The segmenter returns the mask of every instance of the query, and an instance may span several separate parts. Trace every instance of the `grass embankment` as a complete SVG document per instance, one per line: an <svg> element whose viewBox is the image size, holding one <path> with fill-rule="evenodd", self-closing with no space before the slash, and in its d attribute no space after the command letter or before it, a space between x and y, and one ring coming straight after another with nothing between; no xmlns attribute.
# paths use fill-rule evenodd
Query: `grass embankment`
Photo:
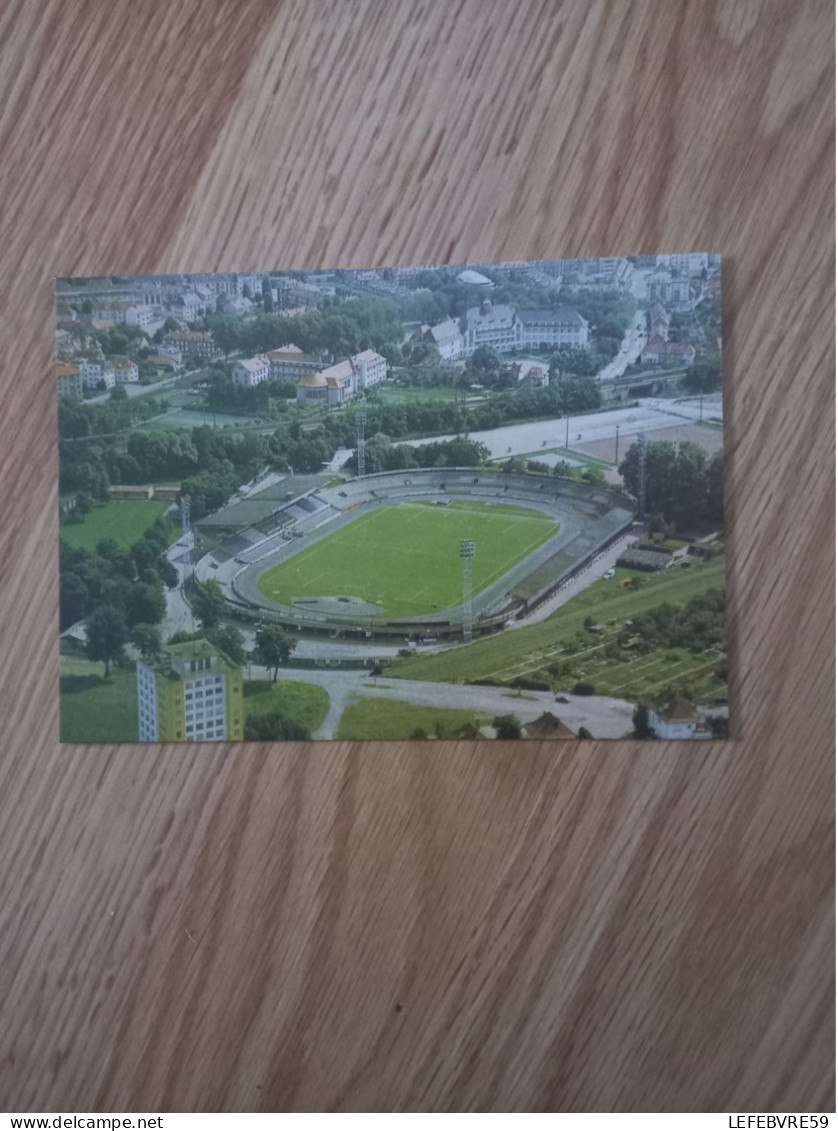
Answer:
<svg viewBox="0 0 838 1131"><path fill-rule="evenodd" d="M329 708L329 694L323 687L303 682L281 679L275 682L266 680L244 681L243 688L245 717L271 714L278 711L284 716L303 726L310 732L316 730L324 720Z"/></svg>
<svg viewBox="0 0 838 1131"><path fill-rule="evenodd" d="M483 678L501 683L520 677L543 679L555 688L570 690L577 681L593 682L596 693L636 699L677 681L711 671L719 653L695 655L682 648L661 648L645 655L615 652L616 636L626 620L666 603L683 606L693 597L724 586L724 562L721 558L705 563L693 563L687 570L677 566L661 574L641 575L620 568L612 579L599 579L541 623L502 633L443 653L399 659L387 668L387 676L462 683ZM635 590L621 588L620 581L638 576L640 587ZM585 631L585 620L590 618L603 629L595 635ZM721 683L713 691L724 694Z"/></svg>
<svg viewBox="0 0 838 1131"><path fill-rule="evenodd" d="M108 679L103 678L104 665L81 658L62 656L60 660L60 737L62 742L84 744L138 742L138 718L135 668L112 668Z"/></svg>
<svg viewBox="0 0 838 1131"><path fill-rule="evenodd" d="M341 740L397 740L409 738L419 729L426 735L449 734L464 724L476 720L474 712L464 709L426 707L399 700L364 698L346 708L338 726L337 738Z"/></svg>
<svg viewBox="0 0 838 1131"><path fill-rule="evenodd" d="M74 522L63 524L60 528L60 538L75 548L94 551L100 539L112 539L120 548L127 549L141 539L143 535L156 519L166 513L171 504L156 500L136 501L112 501L95 505L79 524ZM170 542L174 542L180 536L181 530L177 524L172 523Z"/></svg>

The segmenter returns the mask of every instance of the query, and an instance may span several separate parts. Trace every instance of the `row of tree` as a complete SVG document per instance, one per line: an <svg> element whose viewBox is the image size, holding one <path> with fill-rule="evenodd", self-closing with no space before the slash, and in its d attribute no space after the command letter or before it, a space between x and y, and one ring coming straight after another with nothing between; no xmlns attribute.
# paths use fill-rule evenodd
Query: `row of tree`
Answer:
<svg viewBox="0 0 838 1131"><path fill-rule="evenodd" d="M679 530L688 531L722 527L724 519L723 496L723 459L721 449L711 457L694 442L676 444L668 441L656 441L646 445L645 470L645 509L647 515ZM636 442L631 445L619 467L627 490L636 497L640 496L642 473L640 444Z"/></svg>
<svg viewBox="0 0 838 1131"><path fill-rule="evenodd" d="M306 354L326 353L333 357L347 356L369 348L378 350L401 341L404 336L402 321L397 308L393 303L375 298L351 298L320 310L313 309L302 314L264 313L248 320L236 315L215 313L207 316L202 325L211 331L216 342L226 355L238 350L245 356L266 352L289 343L297 344Z"/></svg>

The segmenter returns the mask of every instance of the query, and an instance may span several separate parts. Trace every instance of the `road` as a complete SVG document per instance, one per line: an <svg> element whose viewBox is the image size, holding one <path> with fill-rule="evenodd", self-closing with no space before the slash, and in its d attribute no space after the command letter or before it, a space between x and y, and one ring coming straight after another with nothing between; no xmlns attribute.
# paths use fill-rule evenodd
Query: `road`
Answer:
<svg viewBox="0 0 838 1131"><path fill-rule="evenodd" d="M469 439L478 441L488 447L492 459L498 459L508 455L536 454L540 448L564 448L567 440L571 448L578 445L615 437L617 425L626 434L672 427L674 415L696 421L699 415L698 403L687 402L687 408L681 407L685 402L670 400L641 400L637 407L623 408L571 417L569 421L565 418L503 426L496 429L469 433ZM427 437L403 442L413 446L452 440L453 435ZM719 397L718 414L715 407L712 414L721 416L721 402ZM705 419L708 414L707 403L710 398L705 398Z"/></svg>
<svg viewBox="0 0 838 1131"><path fill-rule="evenodd" d="M339 672L283 669L281 678L316 684L325 688L330 696L330 709L323 724L313 735L319 739L335 738L343 710L358 698L401 700L432 708L458 708L491 715L512 713L525 722L531 721L549 710L575 731L584 726L597 738L619 738L631 730L634 705L624 700L603 697L567 696L568 704L557 703L552 692L524 692L520 695L505 688L442 683L382 677L375 686L368 672ZM253 668L254 678L271 678L268 669Z"/></svg>

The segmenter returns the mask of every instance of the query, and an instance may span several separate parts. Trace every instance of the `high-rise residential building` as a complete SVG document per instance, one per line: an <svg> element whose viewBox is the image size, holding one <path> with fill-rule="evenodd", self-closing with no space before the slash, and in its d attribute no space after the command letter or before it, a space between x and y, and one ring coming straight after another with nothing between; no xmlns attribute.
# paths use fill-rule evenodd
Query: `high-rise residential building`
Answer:
<svg viewBox="0 0 838 1131"><path fill-rule="evenodd" d="M137 662L137 680L140 741L203 741L242 740L244 731L242 672L224 654L204 639L166 646L159 662Z"/></svg>

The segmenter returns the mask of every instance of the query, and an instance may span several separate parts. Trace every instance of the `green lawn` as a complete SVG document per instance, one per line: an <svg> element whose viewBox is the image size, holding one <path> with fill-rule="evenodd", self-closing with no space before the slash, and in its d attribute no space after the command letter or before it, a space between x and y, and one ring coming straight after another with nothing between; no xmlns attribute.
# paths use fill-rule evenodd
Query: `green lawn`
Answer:
<svg viewBox="0 0 838 1131"><path fill-rule="evenodd" d="M351 705L344 711L339 724L337 738L343 740L398 740L408 738L420 727L428 736L433 736L439 726L444 733L449 733L465 723L475 720L474 712L464 709L426 707L399 700L364 698Z"/></svg>
<svg viewBox="0 0 838 1131"><path fill-rule="evenodd" d="M450 386L423 387L419 386L401 386L390 384L375 386L370 398L374 401L379 399L383 404L428 403L443 403L454 404L457 400L457 394L462 392Z"/></svg>
<svg viewBox="0 0 838 1131"><path fill-rule="evenodd" d="M487 678L501 682L520 676L531 675L556 662L571 660L575 669L584 658L578 649L568 656L565 647L583 633L585 618L590 617L606 627L613 621L618 626L639 613L664 603L685 604L691 597L724 585L724 559L718 558L705 563L697 563L685 570L675 568L656 575L644 575L639 590L625 590L619 584L632 573L619 568L612 579L599 579L541 623L488 637L443 653L399 659L387 667L387 678L401 676L406 678L458 682ZM586 650L592 654L606 645L609 640L591 636ZM621 673L612 672L610 687L626 686L630 680ZM678 677L680 666L672 663L666 683ZM706 656L693 657L696 668L705 665L711 660ZM639 657L632 664L640 664L649 657ZM668 674L664 664L661 676Z"/></svg>
<svg viewBox="0 0 838 1131"><path fill-rule="evenodd" d="M103 678L104 665L81 658L62 656L60 660L60 737L62 742L83 744L133 742L138 741L138 719L135 669L113 668L107 681Z"/></svg>
<svg viewBox="0 0 838 1131"><path fill-rule="evenodd" d="M285 716L307 728L311 732L317 729L325 718L329 708L329 694L322 686L296 681L280 679L276 682L265 680L244 681L243 688L245 717L253 715L262 715L279 711Z"/></svg>
<svg viewBox="0 0 838 1131"><path fill-rule="evenodd" d="M333 595L359 597L378 605L386 616L420 615L458 604L462 594L462 570L458 547L461 539L474 539L476 546L473 568L473 592L478 593L539 546L557 530L555 521L542 513L524 508L453 499L448 506L413 504L386 506L367 512L332 535L266 572L258 584L264 596L287 605L297 598Z"/></svg>
<svg viewBox="0 0 838 1131"><path fill-rule="evenodd" d="M60 527L60 537L73 547L93 551L101 539L112 539L122 548L128 548L139 540L156 519L166 513L169 507L168 503L156 500L141 501L112 501L95 505L81 523L68 523ZM175 541L181 530L173 523L171 541Z"/></svg>

